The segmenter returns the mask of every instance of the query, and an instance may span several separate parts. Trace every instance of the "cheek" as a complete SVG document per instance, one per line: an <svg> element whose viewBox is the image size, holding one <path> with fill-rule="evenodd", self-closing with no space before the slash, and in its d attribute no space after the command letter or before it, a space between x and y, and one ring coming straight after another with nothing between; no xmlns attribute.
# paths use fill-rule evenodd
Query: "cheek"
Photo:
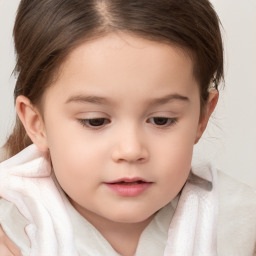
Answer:
<svg viewBox="0 0 256 256"><path fill-rule="evenodd" d="M46 126L47 136L47 140L49 148L51 153L52 159L55 163L55 168L57 168L57 164L61 166L65 169L71 168L72 172L84 168L89 165L94 159L97 155L97 151L99 151L100 147L100 142L96 143L91 143L92 139L90 135L84 131L84 128L75 120L71 120L65 117L55 119L55 125L52 116L61 116L61 114L53 113L51 117L50 115L47 120L48 126Z"/></svg>
<svg viewBox="0 0 256 256"><path fill-rule="evenodd" d="M77 145L77 147L73 146L65 149L61 148L52 148L51 155L54 172L59 183L62 188L70 197L79 201L83 197L86 195L90 195L96 185L100 183L100 178L97 170L100 170L98 158L93 153L93 149L89 150L86 146L84 147Z"/></svg>
<svg viewBox="0 0 256 256"><path fill-rule="evenodd" d="M166 148L166 150L162 150L160 157L158 161L159 165L159 170L163 172L162 175L165 179L163 179L163 182L168 182L175 186L175 188L177 184L178 187L183 185L189 172L191 168L191 164L193 149L193 144L182 144L180 141L179 143L172 146L173 147Z"/></svg>
<svg viewBox="0 0 256 256"><path fill-rule="evenodd" d="M191 167L192 151L191 147L184 148L180 146L176 147L172 150L166 151L159 160L159 164L158 168L159 176L158 184L161 189L153 196L157 200L158 200L161 205L165 205L175 198L181 190L185 183L190 172Z"/></svg>
<svg viewBox="0 0 256 256"><path fill-rule="evenodd" d="M160 136L154 138L154 141L151 147L153 150L151 156L161 158L161 163L165 164L170 167L172 164L176 169L179 165L182 168L183 165L185 167L190 166L192 157L193 149L196 136L197 125L192 126L182 125L178 126L174 129L161 138Z"/></svg>
<svg viewBox="0 0 256 256"><path fill-rule="evenodd" d="M56 174L58 173L64 176L68 174L70 179L77 179L84 178L89 175L93 174L95 169L98 169L98 165L100 164L99 157L100 153L98 149L100 148L96 145L90 146L89 147L88 142L78 141L77 143L73 141L68 142L66 139L65 143L62 139L62 142L58 144L55 139L56 144L51 146L50 147L50 151L54 170ZM104 161L104 159L101 160Z"/></svg>
<svg viewBox="0 0 256 256"><path fill-rule="evenodd" d="M89 136L85 136L85 134L79 130L75 130L67 126L57 127L54 130L52 126L48 131L47 135L48 139L48 143L52 161L53 169L59 183L63 189L67 194L78 193L81 188L85 189L92 184L88 183L85 183L85 181L90 180L97 180L97 171L102 169L100 165L104 164L104 160L101 156L105 154L101 153L104 149L102 147L102 143L98 142L91 143L92 138ZM101 161L98 160L101 158Z"/></svg>
<svg viewBox="0 0 256 256"><path fill-rule="evenodd" d="M155 150L153 153L155 165L155 169L158 170L162 189L162 193L169 196L165 196L166 201L170 200L177 195L185 183L190 171L193 151L194 139L194 135L189 131L178 129L170 135L166 139L162 141L157 143L157 146L153 149ZM196 130L194 127L194 131Z"/></svg>

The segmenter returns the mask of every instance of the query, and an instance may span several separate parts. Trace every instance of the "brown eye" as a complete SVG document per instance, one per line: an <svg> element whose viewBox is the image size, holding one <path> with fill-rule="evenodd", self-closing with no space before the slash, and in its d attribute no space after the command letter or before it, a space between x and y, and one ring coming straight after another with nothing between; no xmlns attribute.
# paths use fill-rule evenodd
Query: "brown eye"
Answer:
<svg viewBox="0 0 256 256"><path fill-rule="evenodd" d="M79 119L79 122L84 126L90 127L93 128L93 127L98 128L107 124L111 121L105 118L93 118L91 119Z"/></svg>
<svg viewBox="0 0 256 256"><path fill-rule="evenodd" d="M151 118L147 121L150 123L151 123L156 126L160 126L161 128L161 126L166 127L170 126L176 123L177 121L177 119L175 118L158 117L157 117L152 117L154 118Z"/></svg>
<svg viewBox="0 0 256 256"><path fill-rule="evenodd" d="M159 117L155 117L154 119L153 117L153 123L156 125L161 125L159 126L166 125L168 122L168 118Z"/></svg>
<svg viewBox="0 0 256 256"><path fill-rule="evenodd" d="M88 124L91 126L101 126L105 124L105 120L107 119L104 118L98 118L94 119L90 119L88 120Z"/></svg>

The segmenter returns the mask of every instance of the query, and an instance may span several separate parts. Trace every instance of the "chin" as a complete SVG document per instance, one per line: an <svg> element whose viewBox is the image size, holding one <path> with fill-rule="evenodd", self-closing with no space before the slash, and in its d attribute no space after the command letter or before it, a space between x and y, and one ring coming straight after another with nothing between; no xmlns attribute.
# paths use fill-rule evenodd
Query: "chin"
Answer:
<svg viewBox="0 0 256 256"><path fill-rule="evenodd" d="M112 212L111 215L111 220L115 222L124 223L139 223L147 220L155 214L155 212L147 212L143 211L136 210L138 211L127 211L125 212L117 211L113 214Z"/></svg>

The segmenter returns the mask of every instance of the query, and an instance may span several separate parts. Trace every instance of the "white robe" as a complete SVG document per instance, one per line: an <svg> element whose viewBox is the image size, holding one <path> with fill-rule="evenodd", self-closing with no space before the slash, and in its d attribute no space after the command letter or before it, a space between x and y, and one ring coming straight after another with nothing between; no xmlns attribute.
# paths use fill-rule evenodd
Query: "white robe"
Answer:
<svg viewBox="0 0 256 256"><path fill-rule="evenodd" d="M256 195L250 188L234 181L222 173L218 173L218 179L214 168L207 166L198 166L192 169L195 175L191 175L182 192L181 197L176 199L159 211L153 220L143 232L139 241L136 256L207 256L213 255L226 256L250 256L254 255L256 236ZM37 151L34 144L17 156L0 165L0 195L5 199L0 200L0 222L8 236L20 247L24 256L30 255L65 256L92 256L103 255L114 256L118 255L100 233L73 208L62 191L57 189L50 173L50 166L47 158ZM16 206L6 201L12 201Z"/></svg>

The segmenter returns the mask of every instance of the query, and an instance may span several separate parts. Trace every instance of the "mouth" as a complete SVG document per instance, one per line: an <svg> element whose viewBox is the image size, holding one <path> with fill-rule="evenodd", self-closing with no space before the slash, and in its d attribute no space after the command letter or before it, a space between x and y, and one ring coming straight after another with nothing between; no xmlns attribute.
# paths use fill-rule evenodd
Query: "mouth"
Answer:
<svg viewBox="0 0 256 256"><path fill-rule="evenodd" d="M132 183L137 184L146 183L149 181L143 180L145 179L134 177L136 178L123 178L109 182L111 184L117 184L115 183L124 184L134 184Z"/></svg>
<svg viewBox="0 0 256 256"><path fill-rule="evenodd" d="M114 183L110 183L113 184L128 185L133 185L147 183L147 182L140 180L132 182L130 182L122 181Z"/></svg>
<svg viewBox="0 0 256 256"><path fill-rule="evenodd" d="M141 178L122 178L120 179L105 183L107 186L109 188L115 193L121 196L128 197L132 197L140 195L148 189L153 183L145 180Z"/></svg>

